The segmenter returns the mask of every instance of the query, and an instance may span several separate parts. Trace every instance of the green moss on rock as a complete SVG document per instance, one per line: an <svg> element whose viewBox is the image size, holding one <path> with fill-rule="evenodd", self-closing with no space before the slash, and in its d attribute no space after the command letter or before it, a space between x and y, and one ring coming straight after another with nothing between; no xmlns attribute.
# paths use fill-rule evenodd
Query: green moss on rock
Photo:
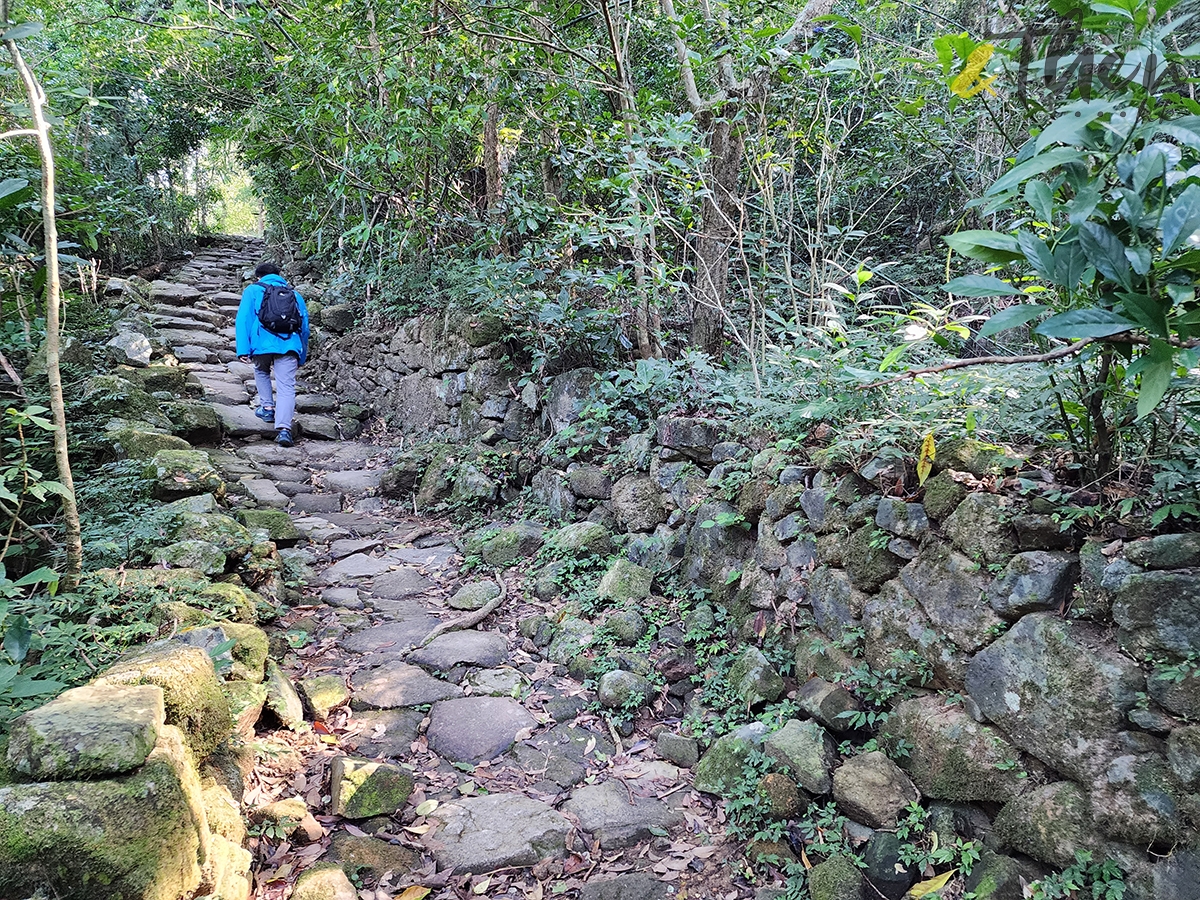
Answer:
<svg viewBox="0 0 1200 900"><path fill-rule="evenodd" d="M863 897L864 875L846 855L835 855L809 870L809 893L812 900L859 900Z"/></svg>

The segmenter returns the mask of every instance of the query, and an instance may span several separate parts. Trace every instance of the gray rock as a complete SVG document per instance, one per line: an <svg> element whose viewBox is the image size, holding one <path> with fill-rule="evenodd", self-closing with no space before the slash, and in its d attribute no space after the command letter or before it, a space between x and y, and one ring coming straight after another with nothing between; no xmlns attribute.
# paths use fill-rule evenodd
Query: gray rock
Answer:
<svg viewBox="0 0 1200 900"><path fill-rule="evenodd" d="M604 624L605 630L616 638L619 643L626 645L634 645L648 632L648 626L643 617L634 609L623 609L611 613L605 617Z"/></svg>
<svg viewBox="0 0 1200 900"><path fill-rule="evenodd" d="M612 479L599 466L581 465L574 468L568 473L569 487L572 492L579 497L600 500L607 500L612 496L613 484Z"/></svg>
<svg viewBox="0 0 1200 900"><path fill-rule="evenodd" d="M467 541L467 552L478 553L485 563L494 567L508 567L532 556L544 543L544 529L541 525L531 522L519 522L496 531L488 530L471 536Z"/></svg>
<svg viewBox="0 0 1200 900"><path fill-rule="evenodd" d="M944 523L943 528L957 548L969 557L981 559L986 564L1004 562L1016 549L1013 528L1009 521L1011 502L1008 498L984 493L971 493L966 496Z"/></svg>
<svg viewBox="0 0 1200 900"><path fill-rule="evenodd" d="M1070 531L1063 531L1051 515L1028 513L1014 516L1013 525L1017 535L1017 543L1020 550L1065 550L1072 548L1073 540Z"/></svg>
<svg viewBox="0 0 1200 900"><path fill-rule="evenodd" d="M800 709L831 730L842 732L850 730L852 726L846 713L857 711L860 705L853 695L839 685L832 684L819 677L812 677L798 690L796 701Z"/></svg>
<svg viewBox="0 0 1200 900"><path fill-rule="evenodd" d="M224 573L227 563L226 553L214 544L200 540L183 540L151 551L150 558L151 562L173 567L193 569L207 575L216 575Z"/></svg>
<svg viewBox="0 0 1200 900"><path fill-rule="evenodd" d="M337 441L341 439L341 434L336 420L328 416L310 413L297 413L294 418L294 423L302 436L331 441Z"/></svg>
<svg viewBox="0 0 1200 900"><path fill-rule="evenodd" d="M1124 754L1111 761L1103 775L1090 784L1089 799L1098 828L1104 834L1113 839L1140 846L1175 844L1180 834L1180 812L1175 799L1178 787L1166 760L1157 752ZM1103 815L1094 814L1102 809Z"/></svg>
<svg viewBox="0 0 1200 900"><path fill-rule="evenodd" d="M900 569L899 560L887 550L887 540L880 541L874 526L864 525L852 533L844 545L843 564L855 586L868 592L876 591L881 585L896 575Z"/></svg>
<svg viewBox="0 0 1200 900"><path fill-rule="evenodd" d="M749 707L764 702L771 703L778 699L784 688L783 679L762 652L754 647L750 647L742 652L729 671L728 679L730 684Z"/></svg>
<svg viewBox="0 0 1200 900"><path fill-rule="evenodd" d="M419 667L398 661L390 661L375 669L361 669L355 672L352 679L353 690L352 703L356 709L366 708L387 709L419 706L462 696L460 688L429 675Z"/></svg>
<svg viewBox="0 0 1200 900"><path fill-rule="evenodd" d="M906 866L901 859L901 842L895 834L883 831L877 831L872 834L863 851L863 861L865 865L863 873L868 884L886 900L901 900L911 886L917 874L914 867ZM985 900L1003 900L996 897Z"/></svg>
<svg viewBox="0 0 1200 900"><path fill-rule="evenodd" d="M678 451L692 459L702 462L711 462L713 449L720 440L724 429L721 423L711 419L674 417L661 417L657 423L658 440L662 446Z"/></svg>
<svg viewBox="0 0 1200 900"><path fill-rule="evenodd" d="M500 588L495 582L487 580L467 584L462 587L449 599L448 604L451 608L472 611L480 609L500 594Z"/></svg>
<svg viewBox="0 0 1200 900"><path fill-rule="evenodd" d="M326 472L322 478L325 488L331 492L341 493L353 497L361 496L376 490L379 486L384 470L353 470Z"/></svg>
<svg viewBox="0 0 1200 900"><path fill-rule="evenodd" d="M409 566L404 566L392 571L388 571L378 575L373 579L370 592L372 596L390 600L403 600L426 592L434 586L433 582L427 578L416 568Z"/></svg>
<svg viewBox="0 0 1200 900"><path fill-rule="evenodd" d="M547 651L546 656L550 661L564 665L568 664L591 645L595 631L594 626L585 620L576 618L566 618L558 625Z"/></svg>
<svg viewBox="0 0 1200 900"><path fill-rule="evenodd" d="M767 726L762 723L755 722L740 727L718 739L702 756L693 771L693 786L698 790L727 797L737 792L742 786L744 779L743 770L752 750L763 743L767 735Z"/></svg>
<svg viewBox="0 0 1200 900"><path fill-rule="evenodd" d="M386 650L390 653L398 653L420 642L439 624L439 620L422 613L405 617L400 621L396 621L371 627L358 632L345 639L341 644L345 649L353 653L370 653Z"/></svg>
<svg viewBox="0 0 1200 900"><path fill-rule="evenodd" d="M840 810L850 818L874 828L893 828L905 807L919 800L921 795L908 776L882 752L872 751L851 758L834 772L832 782L833 796Z"/></svg>
<svg viewBox="0 0 1200 900"><path fill-rule="evenodd" d="M436 638L427 645L409 654L407 658L409 662L427 669L446 671L460 664L489 668L497 666L508 660L507 640L499 633L467 630L447 633Z"/></svg>
<svg viewBox="0 0 1200 900"><path fill-rule="evenodd" d="M875 517L875 524L891 534L904 538L919 538L929 530L929 521L923 506L918 503L906 503L903 499L885 497L880 500Z"/></svg>
<svg viewBox="0 0 1200 900"><path fill-rule="evenodd" d="M668 830L683 822L682 812L667 806L662 800L634 795L631 800L629 789L621 781L611 780L598 784L578 787L562 808L579 819L581 828L599 841L602 849L611 851L625 848L652 837L656 833L650 829Z"/></svg>
<svg viewBox="0 0 1200 900"><path fill-rule="evenodd" d="M1200 533L1158 535L1152 538L1127 544L1124 549L1126 559L1136 565L1149 569L1175 569L1193 567L1200 567Z"/></svg>
<svg viewBox="0 0 1200 900"><path fill-rule="evenodd" d="M349 725L359 730L359 734L349 741L349 746L361 756L372 758L382 757L407 758L411 753L411 745L418 737L420 726L426 715L423 711L412 709L385 709L377 710L356 711Z"/></svg>
<svg viewBox="0 0 1200 900"><path fill-rule="evenodd" d="M1138 667L1108 644L1102 629L1082 622L1068 623L1047 612L1027 615L1000 639L977 654L969 663L966 682L968 691L986 717L1002 728L1014 743L1065 774L1085 780L1104 771L1112 754L1117 732L1125 727L1125 715L1137 704L1138 694L1145 690L1145 680Z"/></svg>
<svg viewBox="0 0 1200 900"><path fill-rule="evenodd" d="M1200 792L1200 726L1190 725L1173 730L1167 740L1167 758L1176 777L1185 790L1191 792Z"/></svg>
<svg viewBox="0 0 1200 900"><path fill-rule="evenodd" d="M473 695L480 696L500 696L518 698L524 681L522 674L518 670L511 668L494 668L481 670L469 676L466 682L471 686Z"/></svg>
<svg viewBox="0 0 1200 900"><path fill-rule="evenodd" d="M572 827L569 821L549 805L516 794L490 794L485 796L456 799L439 807L436 817L442 824L424 838L425 845L441 869L452 867L459 873L483 873L506 867L529 867L546 858L559 859L566 855L565 840Z"/></svg>
<svg viewBox="0 0 1200 900"><path fill-rule="evenodd" d="M1030 612L1058 609L1071 598L1072 591L1079 574L1079 560L1075 554L1037 550L1019 553L1011 559L1005 570L987 589L986 596L992 607L1002 616L1008 619L1016 619Z"/></svg>
<svg viewBox="0 0 1200 900"><path fill-rule="evenodd" d="M975 722L961 707L946 705L940 696L931 695L903 701L897 706L888 720L886 728L888 736L905 740L910 748L907 756L900 760L901 765L926 797L957 802L982 801L1002 803L1012 799L1028 785L1028 773L1020 763L1021 753L998 730Z"/></svg>
<svg viewBox="0 0 1200 900"><path fill-rule="evenodd" d="M611 536L608 529L599 523L584 521L567 525L559 529L549 540L551 546L565 554L574 557L589 555L593 556L606 557L612 552Z"/></svg>
<svg viewBox="0 0 1200 900"><path fill-rule="evenodd" d="M828 794L832 787L832 772L838 758L837 747L833 739L819 723L811 720L803 722L793 719L785 723L784 727L768 736L764 743L763 750L779 761L785 771L809 794L820 796Z"/></svg>
<svg viewBox="0 0 1200 900"><path fill-rule="evenodd" d="M1137 658L1164 655L1180 658L1185 657L1200 645L1200 578L1195 571L1139 571L1123 578L1113 593L1112 616L1119 627L1118 639L1122 647Z"/></svg>
<svg viewBox="0 0 1200 900"><path fill-rule="evenodd" d="M535 475L530 485L531 496L534 502L546 510L551 520L555 521L570 520L574 515L576 496L568 487L566 478L560 473L548 468L543 468Z"/></svg>
<svg viewBox="0 0 1200 900"><path fill-rule="evenodd" d="M387 558L373 557L363 554L355 554L338 561L322 573L322 580L329 585L337 585L343 581L368 579L381 575L389 570L391 566L395 565L395 561Z"/></svg>
<svg viewBox="0 0 1200 900"><path fill-rule="evenodd" d="M634 673L617 669L606 672L600 679L598 689L598 697L601 704L610 709L628 709L648 703L655 693L655 688L647 678Z"/></svg>
<svg viewBox="0 0 1200 900"><path fill-rule="evenodd" d="M1032 788L1008 803L996 818L994 834L1000 846L1010 848L1038 860L1060 867L1066 867L1074 863L1076 851L1083 850L1104 853L1109 844L1096 828L1089 802L1082 788L1073 782L1062 781Z"/></svg>
<svg viewBox="0 0 1200 900"><path fill-rule="evenodd" d="M432 708L427 734L430 746L434 751L452 761L474 764L495 758L510 748L520 732L536 727L536 721L528 711L512 699L495 697L467 697L437 702Z"/></svg>
<svg viewBox="0 0 1200 900"><path fill-rule="evenodd" d="M580 900L664 900L667 896L667 885L646 872L632 872L609 879L591 879L581 888Z"/></svg>
<svg viewBox="0 0 1200 900"><path fill-rule="evenodd" d="M818 626L823 633L844 646L851 648L858 642L853 635L863 614L867 599L866 595L853 585L849 575L845 571L825 566L815 569L809 579L807 594Z"/></svg>
<svg viewBox="0 0 1200 900"><path fill-rule="evenodd" d="M935 547L922 552L900 571L900 579L905 588L918 600L938 633L947 637L960 649L971 652L989 642L1000 629L1002 622L997 613L981 599L988 580L978 573L979 566L959 554Z"/></svg>
<svg viewBox="0 0 1200 900"><path fill-rule="evenodd" d="M134 770L143 764L156 744L160 730L165 724L163 689L154 685L88 685L67 691L49 703L21 715L10 725L7 762L14 772L32 781L70 780L106 777Z"/></svg>
<svg viewBox="0 0 1200 900"><path fill-rule="evenodd" d="M563 722L550 729L519 742L513 747L512 754L518 765L528 772L540 773L545 781L563 788L570 788L584 780L587 774L587 764L600 758L596 755L611 756L616 750L607 736ZM568 718L574 718L573 711Z"/></svg>
<svg viewBox="0 0 1200 900"><path fill-rule="evenodd" d="M143 368L149 366L152 354L152 347L150 341L145 335L131 331L120 331L117 335L108 341L104 346L110 350L109 358L114 362Z"/></svg>
<svg viewBox="0 0 1200 900"><path fill-rule="evenodd" d="M566 372L552 378L549 385L543 414L550 420L554 433L577 421L598 373L595 369L585 367Z"/></svg>
<svg viewBox="0 0 1200 900"><path fill-rule="evenodd" d="M390 816L402 808L414 789L414 783L410 774L396 764L339 756L333 760L330 773L331 797L330 807L333 814L356 820L380 816Z"/></svg>
<svg viewBox="0 0 1200 900"><path fill-rule="evenodd" d="M699 758L698 743L693 739L664 730L660 732L656 740L656 752L663 758L683 768L691 768L695 766Z"/></svg>
<svg viewBox="0 0 1200 900"><path fill-rule="evenodd" d="M663 501L662 491L654 480L645 475L632 474L622 477L613 485L611 503L619 525L626 531L637 532L653 531L657 526L668 521L668 511Z"/></svg>

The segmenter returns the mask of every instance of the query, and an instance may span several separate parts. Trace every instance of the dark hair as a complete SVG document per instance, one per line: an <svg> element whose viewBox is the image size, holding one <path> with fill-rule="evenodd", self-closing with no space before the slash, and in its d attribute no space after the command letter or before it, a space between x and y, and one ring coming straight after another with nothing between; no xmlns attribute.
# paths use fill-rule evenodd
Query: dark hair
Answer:
<svg viewBox="0 0 1200 900"><path fill-rule="evenodd" d="M256 279L260 279L267 275L281 275L281 270L276 264L269 262L264 262L257 266L254 273Z"/></svg>

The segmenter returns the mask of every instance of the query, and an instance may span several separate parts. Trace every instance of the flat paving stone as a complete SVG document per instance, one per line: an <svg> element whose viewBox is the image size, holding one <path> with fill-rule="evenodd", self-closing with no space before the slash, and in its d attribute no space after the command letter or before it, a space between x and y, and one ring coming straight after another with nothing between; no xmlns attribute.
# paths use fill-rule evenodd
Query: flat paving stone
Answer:
<svg viewBox="0 0 1200 900"><path fill-rule="evenodd" d="M288 497L284 495L272 481L260 478L247 478L241 482L251 497L260 506L277 509L286 509L289 503Z"/></svg>
<svg viewBox="0 0 1200 900"><path fill-rule="evenodd" d="M238 456L259 464L299 466L303 459L302 449L296 446L285 448L271 442L250 443L236 450ZM273 425L267 425L258 418L254 417L259 424L269 428L272 436L274 431ZM247 408L247 412L253 417L253 411Z"/></svg>
<svg viewBox="0 0 1200 900"><path fill-rule="evenodd" d="M346 537L348 536L348 532L322 518L313 516L293 516L293 522L300 531L313 542L322 543Z"/></svg>
<svg viewBox="0 0 1200 900"><path fill-rule="evenodd" d="M351 738L343 739L351 744L356 752L365 757L408 757L411 753L411 745L418 737L420 725L426 714L422 711L410 709L382 709L355 712L348 725L359 729L359 734Z"/></svg>
<svg viewBox="0 0 1200 900"><path fill-rule="evenodd" d="M321 576L322 580L327 584L335 584L347 580L372 578L387 571L394 563L387 558L373 557L362 553L358 553L344 558L335 563L324 571ZM297 496L296 501L304 498Z"/></svg>
<svg viewBox="0 0 1200 900"><path fill-rule="evenodd" d="M386 456L388 449L352 442L337 442L335 443L321 443L305 446L305 457L311 462L328 471L338 471L348 469L360 469L368 461Z"/></svg>
<svg viewBox="0 0 1200 900"><path fill-rule="evenodd" d="M261 468L265 476L276 482L301 483L307 483L311 477L310 473L305 470L292 466L264 464Z"/></svg>
<svg viewBox="0 0 1200 900"><path fill-rule="evenodd" d="M621 781L611 780L600 784L586 785L576 788L571 797L563 806L563 810L578 817L581 828L598 840L603 850L619 850L650 838L655 834L651 829L666 830L683 823L683 814L656 798L632 796L630 791Z"/></svg>
<svg viewBox="0 0 1200 900"><path fill-rule="evenodd" d="M359 670L352 678L352 706L359 708L387 709L419 706L462 696L462 690L457 686L433 677L418 667L396 660L370 670Z"/></svg>
<svg viewBox="0 0 1200 900"><path fill-rule="evenodd" d="M507 661L508 657L507 641L504 636L496 633L467 630L447 633L436 638L426 646L410 654L408 661L425 668L446 671L457 665L466 665L493 668Z"/></svg>
<svg viewBox="0 0 1200 900"><path fill-rule="evenodd" d="M349 609L359 609L363 607L363 603L356 588L352 587L333 587L322 590L321 597L324 602L332 606Z"/></svg>
<svg viewBox="0 0 1200 900"><path fill-rule="evenodd" d="M426 548L396 548L388 551L388 555L398 563L433 568L443 568L449 565L458 552L454 547L444 545Z"/></svg>
<svg viewBox="0 0 1200 900"><path fill-rule="evenodd" d="M382 478L383 470L347 470L326 473L322 479L327 488L353 496L361 496L377 489Z"/></svg>
<svg viewBox="0 0 1200 900"><path fill-rule="evenodd" d="M568 820L549 805L518 794L491 794L483 796L464 798L443 804L434 812L441 825L422 839L440 869L453 867L456 873L478 874L506 867L525 867L534 865L543 859L562 859L566 853L565 840L572 827Z"/></svg>
<svg viewBox="0 0 1200 900"><path fill-rule="evenodd" d="M366 518L360 514L354 513L344 513L340 511L326 516L328 520L345 528L355 534L362 536L376 535L389 530L389 524ZM394 555L396 551L389 551L389 555Z"/></svg>
<svg viewBox="0 0 1200 900"><path fill-rule="evenodd" d="M422 575L417 569L405 566L394 571L390 571L375 577L372 583L371 592L373 596L388 600L400 600L421 594L434 587L434 583ZM388 553L388 558L392 558L392 554Z"/></svg>
<svg viewBox="0 0 1200 900"><path fill-rule="evenodd" d="M528 772L540 772L543 780L554 784L560 788L570 788L583 780L587 773L587 762L598 760L597 753L610 757L616 749L608 737L573 724L561 723L528 739L514 744L511 754L521 768Z"/></svg>
<svg viewBox="0 0 1200 900"><path fill-rule="evenodd" d="M337 494L312 493L308 494L298 494L292 498L292 504L295 509L305 513L340 513L342 504L341 495ZM326 519L333 522L332 516Z"/></svg>
<svg viewBox="0 0 1200 900"><path fill-rule="evenodd" d="M407 620L376 625L354 634L342 641L342 647L349 652L364 654L383 652L390 654L399 654L423 640L441 622L432 616L424 616Z"/></svg>
<svg viewBox="0 0 1200 900"><path fill-rule="evenodd" d="M427 735L431 749L451 761L474 764L495 758L509 749L523 730L537 727L536 719L522 706L510 698L486 697L467 697L437 702L432 708Z"/></svg>
<svg viewBox="0 0 1200 900"><path fill-rule="evenodd" d="M159 329L159 338L166 344L171 346L176 345L200 346L215 350L227 347L229 339L205 330Z"/></svg>
<svg viewBox="0 0 1200 900"><path fill-rule="evenodd" d="M358 553L367 552L380 546L381 542L377 540L365 539L341 539L333 542L330 547L330 554L335 559L340 559Z"/></svg>
<svg viewBox="0 0 1200 900"><path fill-rule="evenodd" d="M253 410L243 405L233 405L214 401L211 405L220 421L222 430L228 437L241 438L252 436L274 438L274 425L264 422L255 415ZM237 452L242 456L247 447ZM250 455L243 458L254 459ZM281 450L288 448L277 448Z"/></svg>

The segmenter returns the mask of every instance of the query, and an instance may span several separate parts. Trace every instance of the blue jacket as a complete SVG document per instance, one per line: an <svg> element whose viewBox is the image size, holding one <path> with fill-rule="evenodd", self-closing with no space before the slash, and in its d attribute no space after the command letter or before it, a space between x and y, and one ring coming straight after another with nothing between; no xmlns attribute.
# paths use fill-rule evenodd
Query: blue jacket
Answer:
<svg viewBox="0 0 1200 900"><path fill-rule="evenodd" d="M300 294L295 293L302 321L300 332L286 337L279 336L267 330L259 321L258 314L265 290L256 282L243 291L236 320L236 351L238 356L295 352L302 366L306 361L310 329L306 305ZM265 275L260 281L271 285L286 285L286 281L281 275Z"/></svg>

